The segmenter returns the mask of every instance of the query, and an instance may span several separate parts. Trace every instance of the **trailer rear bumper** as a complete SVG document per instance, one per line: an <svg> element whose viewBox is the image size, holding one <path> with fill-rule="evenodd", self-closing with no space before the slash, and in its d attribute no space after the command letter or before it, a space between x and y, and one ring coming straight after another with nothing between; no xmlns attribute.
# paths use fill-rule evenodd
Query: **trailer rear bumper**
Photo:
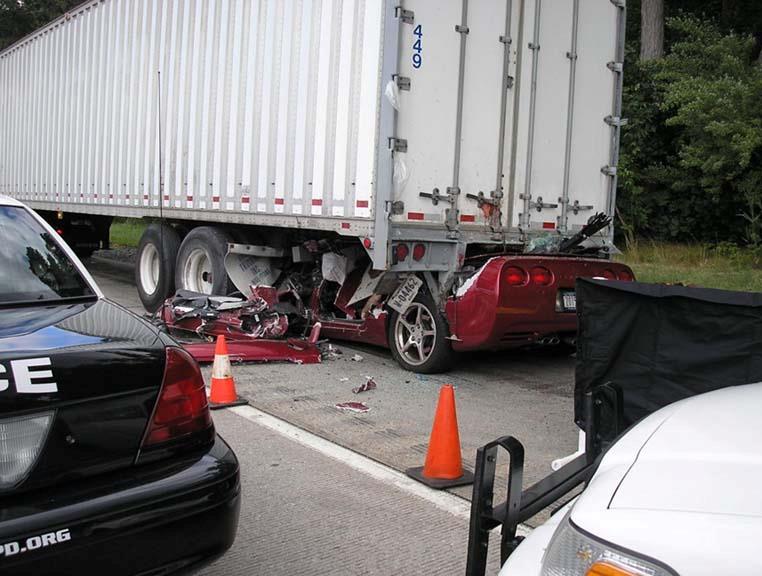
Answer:
<svg viewBox="0 0 762 576"><path fill-rule="evenodd" d="M564 295L573 294L576 279L580 277L597 277L632 281L634 275L628 266L606 260L564 257L532 256L499 256L491 259L446 302L445 310L453 339L453 349L459 351L508 348L537 343L550 336L573 335L577 329L576 310L564 307Z"/></svg>

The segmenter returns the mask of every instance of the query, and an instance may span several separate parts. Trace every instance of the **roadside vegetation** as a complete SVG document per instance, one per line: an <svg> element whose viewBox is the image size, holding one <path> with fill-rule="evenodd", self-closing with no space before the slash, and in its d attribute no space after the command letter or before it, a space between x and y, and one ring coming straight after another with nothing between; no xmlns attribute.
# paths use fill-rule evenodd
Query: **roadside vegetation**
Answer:
<svg viewBox="0 0 762 576"><path fill-rule="evenodd" d="M132 248L137 247L139 241L146 224L142 219L122 218L116 218L113 222L110 229L110 243L113 248Z"/></svg>
<svg viewBox="0 0 762 576"><path fill-rule="evenodd" d="M727 244L712 245L704 244L678 244L662 242L649 242L641 241L631 246L625 253L617 257L618 261L625 263L632 268L638 281L653 283L671 283L729 290L762 292L762 252L756 249Z"/></svg>

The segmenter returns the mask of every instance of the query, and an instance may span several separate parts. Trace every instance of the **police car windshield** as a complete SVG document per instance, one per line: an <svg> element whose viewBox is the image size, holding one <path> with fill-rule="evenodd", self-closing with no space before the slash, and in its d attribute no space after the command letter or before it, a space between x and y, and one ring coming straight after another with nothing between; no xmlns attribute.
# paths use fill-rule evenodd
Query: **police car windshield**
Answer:
<svg viewBox="0 0 762 576"><path fill-rule="evenodd" d="M25 208L0 205L0 304L47 301L95 296L92 290L71 261L46 230Z"/></svg>

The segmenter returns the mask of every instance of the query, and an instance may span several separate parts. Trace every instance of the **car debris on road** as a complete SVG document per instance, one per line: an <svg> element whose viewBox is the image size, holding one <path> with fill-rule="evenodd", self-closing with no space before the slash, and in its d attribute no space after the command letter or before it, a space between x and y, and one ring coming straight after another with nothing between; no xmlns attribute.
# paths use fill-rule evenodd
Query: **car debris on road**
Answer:
<svg viewBox="0 0 762 576"><path fill-rule="evenodd" d="M318 343L321 324L314 324L309 336L289 336L289 328L293 326L306 327L305 312L300 299L294 290L289 288L279 290L271 286L252 285L248 298L232 296L215 296L179 290L174 297L166 301L155 317L155 322L166 327L168 331L180 340L186 350L199 362L211 362L214 357L214 339L221 335L227 338L232 362L258 361L263 362L284 361L302 364L321 363L322 356Z"/></svg>
<svg viewBox="0 0 762 576"><path fill-rule="evenodd" d="M378 386L372 377L368 376L366 382L360 386L353 388L352 391L355 394L366 392L371 390L375 390Z"/></svg>
<svg viewBox="0 0 762 576"><path fill-rule="evenodd" d="M344 411L360 413L366 413L370 411L370 407L362 402L346 402L335 404L335 408Z"/></svg>

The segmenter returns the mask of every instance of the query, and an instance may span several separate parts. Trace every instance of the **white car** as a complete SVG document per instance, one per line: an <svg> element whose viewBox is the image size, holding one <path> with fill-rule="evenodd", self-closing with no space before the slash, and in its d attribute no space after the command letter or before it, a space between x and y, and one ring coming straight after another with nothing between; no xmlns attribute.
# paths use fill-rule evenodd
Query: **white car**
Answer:
<svg viewBox="0 0 762 576"><path fill-rule="evenodd" d="M677 402L652 413L623 435L607 452L584 492L575 500L534 531L516 549L501 569L500 576L716 576L723 573L735 576L762 575L762 383L721 389Z"/></svg>

